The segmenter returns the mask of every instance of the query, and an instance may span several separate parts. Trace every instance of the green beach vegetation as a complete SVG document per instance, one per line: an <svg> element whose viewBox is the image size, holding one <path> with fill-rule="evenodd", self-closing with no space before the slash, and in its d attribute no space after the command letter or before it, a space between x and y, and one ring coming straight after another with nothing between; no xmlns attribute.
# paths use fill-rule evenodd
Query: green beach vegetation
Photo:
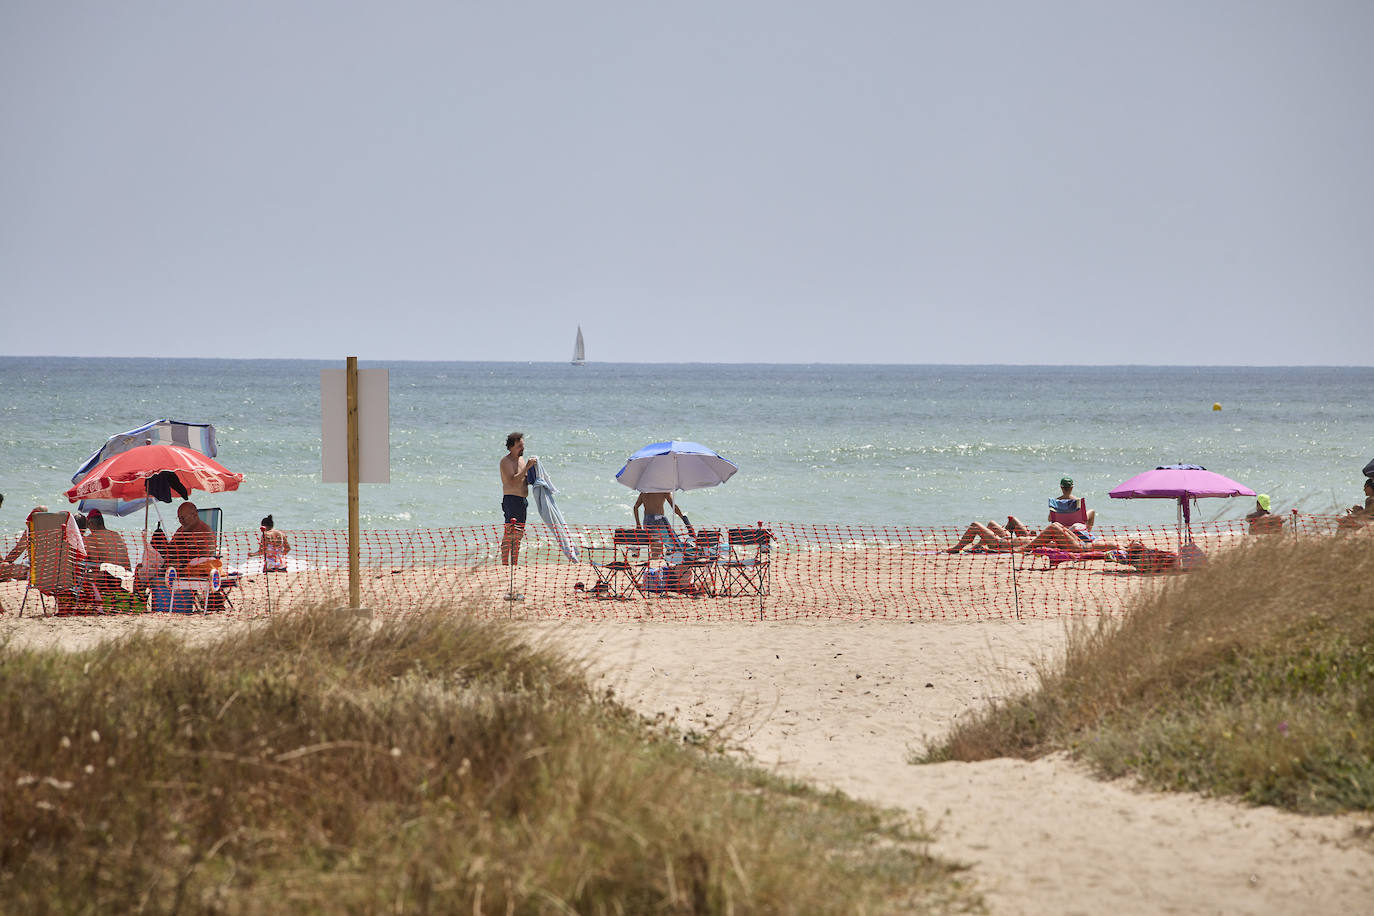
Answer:
<svg viewBox="0 0 1374 916"><path fill-rule="evenodd" d="M11 912L196 912L791 913L937 912L977 910L982 904L958 868L926 855L927 835L902 815L770 776L721 752L725 736L688 733L632 713L607 693L596 693L580 664L547 648L526 645L497 624L473 622L458 609L421 612L375 625L319 608L279 617L212 642L191 643L163 634L133 634L79 653L0 646L0 907Z"/></svg>
<svg viewBox="0 0 1374 916"><path fill-rule="evenodd" d="M1374 810L1374 539L1367 534L1298 540L1285 535L1253 536L1198 569L1175 576L1120 617L1073 629L1063 660L1040 667L1038 689L995 704L962 723L916 762L1038 756L1065 749L1106 777L1133 775L1151 787L1232 797L1307 814Z"/></svg>

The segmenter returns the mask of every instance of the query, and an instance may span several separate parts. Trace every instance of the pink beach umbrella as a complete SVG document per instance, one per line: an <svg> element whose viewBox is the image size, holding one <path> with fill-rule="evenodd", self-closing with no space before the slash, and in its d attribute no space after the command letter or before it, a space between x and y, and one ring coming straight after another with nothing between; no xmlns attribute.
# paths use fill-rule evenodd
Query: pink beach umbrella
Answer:
<svg viewBox="0 0 1374 916"><path fill-rule="evenodd" d="M1255 496L1253 490L1224 476L1197 465L1178 464L1158 467L1135 476L1109 491L1109 497L1118 499L1141 498L1164 498L1178 500L1183 525L1187 526L1191 521L1190 500L1207 497Z"/></svg>

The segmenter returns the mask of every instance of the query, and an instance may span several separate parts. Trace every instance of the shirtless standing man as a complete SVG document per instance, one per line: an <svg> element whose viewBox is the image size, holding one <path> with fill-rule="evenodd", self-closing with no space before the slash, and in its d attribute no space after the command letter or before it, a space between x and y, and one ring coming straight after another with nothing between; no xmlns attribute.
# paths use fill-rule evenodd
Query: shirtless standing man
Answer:
<svg viewBox="0 0 1374 916"><path fill-rule="evenodd" d="M512 432L506 438L507 455L500 460L499 467L503 490L502 513L505 526L500 548L501 565L518 565L519 552L528 508L528 487L526 476L528 469L537 463L537 457L524 458L524 433Z"/></svg>
<svg viewBox="0 0 1374 916"><path fill-rule="evenodd" d="M674 501L671 493L659 492L640 493L633 507L636 528L654 529L662 532L661 544L674 550L681 549L681 544L665 513L665 504L672 507L677 516L686 522L686 516ZM660 544L656 542L650 552L655 558L661 551ZM644 520L641 525L640 514L641 506L645 512Z"/></svg>

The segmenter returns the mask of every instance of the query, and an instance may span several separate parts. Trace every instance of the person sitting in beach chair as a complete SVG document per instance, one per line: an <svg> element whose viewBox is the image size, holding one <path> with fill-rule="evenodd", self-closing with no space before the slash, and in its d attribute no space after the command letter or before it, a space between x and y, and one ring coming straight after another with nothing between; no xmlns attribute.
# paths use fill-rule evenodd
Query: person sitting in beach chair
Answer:
<svg viewBox="0 0 1374 916"><path fill-rule="evenodd" d="M177 515L180 526L168 542L166 561L181 576L195 575L191 567L197 561L213 557L215 553L215 531L200 516L194 503L187 501L178 506Z"/></svg>
<svg viewBox="0 0 1374 916"><path fill-rule="evenodd" d="M1250 534L1270 534L1282 532L1284 520L1282 516L1272 514L1270 510L1271 504L1270 496L1261 493L1257 497L1255 510L1245 516Z"/></svg>
<svg viewBox="0 0 1374 916"><path fill-rule="evenodd" d="M101 593L122 589L121 580L114 574L100 568L104 564L109 564L127 572L131 569L130 557L127 546L119 533L106 528L103 512L94 508L88 515L88 533L86 539L86 553L92 582Z"/></svg>
<svg viewBox="0 0 1374 916"><path fill-rule="evenodd" d="M46 615L48 597L54 598L58 615L90 613L99 608L98 598L82 573L86 557L85 543L71 512L35 512L30 513L28 551L30 561L28 583L20 610L22 617L31 591L37 591L40 605Z"/></svg>
<svg viewBox="0 0 1374 916"><path fill-rule="evenodd" d="M1071 477L1065 476L1060 480L1061 496L1048 499L1049 509L1048 522L1069 526L1075 524L1084 524L1089 531L1095 526L1095 511L1087 509L1086 500L1072 495L1074 483Z"/></svg>
<svg viewBox="0 0 1374 916"><path fill-rule="evenodd" d="M141 609L141 601L131 591L135 573L132 569L128 548L122 536L106 527L103 512L95 508L88 514L88 533L85 541L86 559L77 566L83 583L90 586L92 599L100 604L104 611L130 612Z"/></svg>
<svg viewBox="0 0 1374 916"><path fill-rule="evenodd" d="M0 581L16 580L29 578L30 568L28 564L17 562L26 554L30 552L31 532L30 526L34 515L48 513L48 506L35 506L26 518L25 527L14 546L0 561Z"/></svg>
<svg viewBox="0 0 1374 916"><path fill-rule="evenodd" d="M1342 530L1353 530L1365 527L1370 521L1374 520L1374 478L1366 478L1364 485L1365 501L1363 505L1355 505L1346 510L1344 514L1338 521L1338 528Z"/></svg>

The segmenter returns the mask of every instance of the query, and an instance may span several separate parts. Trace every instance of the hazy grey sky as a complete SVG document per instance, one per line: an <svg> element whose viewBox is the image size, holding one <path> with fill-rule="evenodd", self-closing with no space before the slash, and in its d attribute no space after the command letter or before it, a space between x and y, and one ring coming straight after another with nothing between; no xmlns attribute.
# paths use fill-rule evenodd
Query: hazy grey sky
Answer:
<svg viewBox="0 0 1374 916"><path fill-rule="evenodd" d="M193 2L4 0L0 15L0 353L546 361L567 359L580 323L593 361L1370 364L1374 257L1374 2L1347 2L747 2Z"/></svg>

